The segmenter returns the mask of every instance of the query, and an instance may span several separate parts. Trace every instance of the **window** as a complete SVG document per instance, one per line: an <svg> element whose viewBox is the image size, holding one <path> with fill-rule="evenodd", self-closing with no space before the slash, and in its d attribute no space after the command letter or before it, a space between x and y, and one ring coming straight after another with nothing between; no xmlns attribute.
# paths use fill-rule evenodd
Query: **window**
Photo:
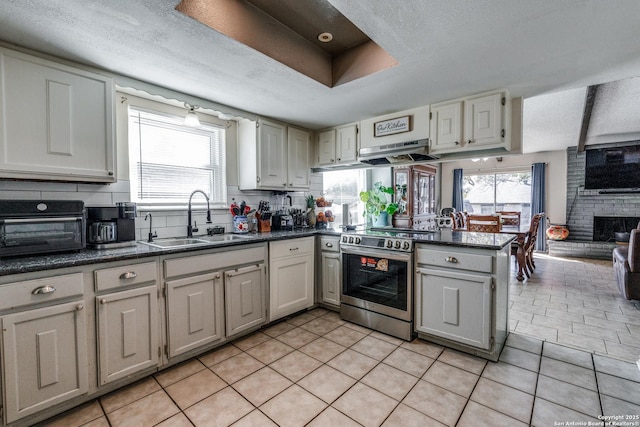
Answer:
<svg viewBox="0 0 640 427"><path fill-rule="evenodd" d="M183 117L167 115L129 107L129 138L131 199L141 205L162 207L183 206L187 203L190 195L196 188L203 191L209 196L211 205L226 206L225 133L225 128L210 124L204 124L199 128L184 127Z"/></svg>
<svg viewBox="0 0 640 427"><path fill-rule="evenodd" d="M531 189L531 172L512 172L510 173L497 173L477 175L463 175L463 196L464 208L468 213L483 214L495 213L497 211L521 211L521 225L527 225L530 221Z"/></svg>
<svg viewBox="0 0 640 427"><path fill-rule="evenodd" d="M342 204L347 204L349 211L349 219L345 222L348 224L361 224L366 221L363 216L364 209L364 205L359 198L359 192L365 190L365 180L366 170L362 169L350 170L326 172L323 173L323 195L325 199L333 201L331 209L335 217L335 225L343 225Z"/></svg>

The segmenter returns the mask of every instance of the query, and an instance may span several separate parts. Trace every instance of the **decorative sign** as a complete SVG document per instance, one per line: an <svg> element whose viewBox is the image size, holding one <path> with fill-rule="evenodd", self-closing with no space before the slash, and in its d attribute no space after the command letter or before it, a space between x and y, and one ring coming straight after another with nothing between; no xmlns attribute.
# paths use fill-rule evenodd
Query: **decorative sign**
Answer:
<svg viewBox="0 0 640 427"><path fill-rule="evenodd" d="M402 133L411 131L411 115L401 117L383 121L374 123L374 137L379 137Z"/></svg>

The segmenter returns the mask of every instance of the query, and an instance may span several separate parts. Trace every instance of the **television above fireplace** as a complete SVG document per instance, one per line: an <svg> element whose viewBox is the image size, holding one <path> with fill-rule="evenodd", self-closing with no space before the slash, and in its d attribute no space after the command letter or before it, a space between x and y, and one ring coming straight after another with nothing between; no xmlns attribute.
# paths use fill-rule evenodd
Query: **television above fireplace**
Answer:
<svg viewBox="0 0 640 427"><path fill-rule="evenodd" d="M585 189L598 190L636 190L640 193L640 141L632 145L608 147L586 150L585 181Z"/></svg>

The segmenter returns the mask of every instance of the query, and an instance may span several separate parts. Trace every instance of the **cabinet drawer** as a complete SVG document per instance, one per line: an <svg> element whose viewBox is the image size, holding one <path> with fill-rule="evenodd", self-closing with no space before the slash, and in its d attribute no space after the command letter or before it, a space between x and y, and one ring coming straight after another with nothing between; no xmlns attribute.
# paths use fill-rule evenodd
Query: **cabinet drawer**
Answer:
<svg viewBox="0 0 640 427"><path fill-rule="evenodd" d="M37 304L83 294L83 278L82 273L75 273L73 274L63 275L12 283L0 286L0 310L8 309L33 304Z"/></svg>
<svg viewBox="0 0 640 427"><path fill-rule="evenodd" d="M276 259L288 257L295 255L299 255L313 253L313 249L314 237L308 237L306 238L302 238L272 242L270 244L270 255L271 259Z"/></svg>
<svg viewBox="0 0 640 427"><path fill-rule="evenodd" d="M340 248L339 247L340 238L331 236L320 236L320 250L328 252L339 252Z"/></svg>
<svg viewBox="0 0 640 427"><path fill-rule="evenodd" d="M94 271L96 292L117 288L124 288L143 283L157 281L157 267L155 261L146 263L136 264L99 270Z"/></svg>
<svg viewBox="0 0 640 427"><path fill-rule="evenodd" d="M423 249L418 249L416 258L418 264L425 264L459 270L467 270L477 272L492 273L492 257L488 255L484 255L464 253L447 250L443 250Z"/></svg>

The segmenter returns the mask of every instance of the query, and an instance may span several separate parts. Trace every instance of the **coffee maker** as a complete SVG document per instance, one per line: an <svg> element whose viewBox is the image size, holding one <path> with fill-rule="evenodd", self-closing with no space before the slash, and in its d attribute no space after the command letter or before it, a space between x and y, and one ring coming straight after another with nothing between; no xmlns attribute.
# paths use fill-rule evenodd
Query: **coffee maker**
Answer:
<svg viewBox="0 0 640 427"><path fill-rule="evenodd" d="M135 219L137 212L136 204L131 202L122 202L113 207L86 207L87 219L87 244L91 247L99 249L130 246L135 245Z"/></svg>

